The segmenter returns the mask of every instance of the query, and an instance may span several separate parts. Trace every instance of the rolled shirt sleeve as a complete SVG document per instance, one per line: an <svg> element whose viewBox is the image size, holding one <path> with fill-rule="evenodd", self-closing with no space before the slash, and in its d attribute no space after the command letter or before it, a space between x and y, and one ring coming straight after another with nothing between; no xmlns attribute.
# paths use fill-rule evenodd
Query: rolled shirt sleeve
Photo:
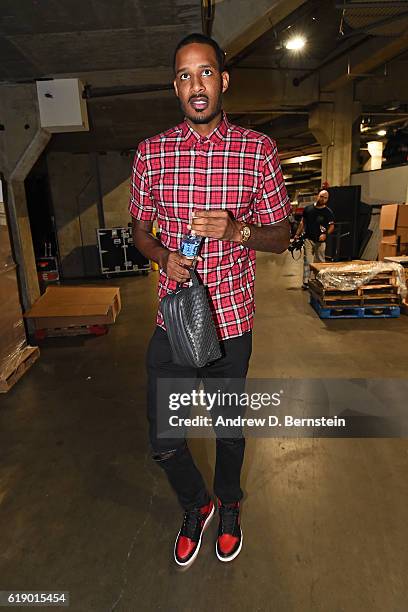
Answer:
<svg viewBox="0 0 408 612"><path fill-rule="evenodd" d="M152 198L149 182L148 171L143 143L141 143L136 152L133 163L130 185L130 190L129 211L132 217L141 221L153 221L156 216L156 209L153 197Z"/></svg>
<svg viewBox="0 0 408 612"><path fill-rule="evenodd" d="M289 198L284 181L275 141L266 136L264 144L264 159L262 165L262 170L259 188L256 195L254 205L254 221L262 225L271 225L283 220L288 217L291 212L291 207Z"/></svg>

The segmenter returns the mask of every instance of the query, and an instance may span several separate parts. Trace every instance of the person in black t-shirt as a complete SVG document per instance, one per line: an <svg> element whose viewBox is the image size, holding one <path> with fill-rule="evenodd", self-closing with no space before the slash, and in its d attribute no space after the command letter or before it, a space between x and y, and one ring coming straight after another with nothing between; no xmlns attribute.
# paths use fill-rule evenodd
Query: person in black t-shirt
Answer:
<svg viewBox="0 0 408 612"><path fill-rule="evenodd" d="M319 191L319 193L315 204L307 206L303 212L303 216L296 233L295 239L305 233L304 254L303 283L302 288L307 289L310 276L310 264L314 262L324 262L327 235L330 235L334 230L334 216L332 211L327 205L329 198L329 193L325 190Z"/></svg>

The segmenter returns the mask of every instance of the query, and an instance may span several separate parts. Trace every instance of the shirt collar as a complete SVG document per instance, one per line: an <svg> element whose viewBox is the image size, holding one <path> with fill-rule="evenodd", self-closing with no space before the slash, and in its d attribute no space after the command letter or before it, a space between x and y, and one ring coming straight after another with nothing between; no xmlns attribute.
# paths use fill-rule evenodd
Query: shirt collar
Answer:
<svg viewBox="0 0 408 612"><path fill-rule="evenodd" d="M216 128L204 139L216 144L225 140L230 129L230 125L225 112L222 110L222 118ZM184 143L189 147L194 145L198 141L203 140L203 137L190 126L188 122L185 119L180 125L181 133Z"/></svg>

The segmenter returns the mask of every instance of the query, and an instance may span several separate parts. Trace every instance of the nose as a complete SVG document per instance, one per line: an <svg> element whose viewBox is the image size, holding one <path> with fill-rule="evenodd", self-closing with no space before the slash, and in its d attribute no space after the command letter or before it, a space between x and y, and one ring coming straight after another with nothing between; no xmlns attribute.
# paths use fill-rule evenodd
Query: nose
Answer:
<svg viewBox="0 0 408 612"><path fill-rule="evenodd" d="M197 75L192 77L191 84L191 90L192 94L196 95L205 91L205 87L202 80L200 75Z"/></svg>

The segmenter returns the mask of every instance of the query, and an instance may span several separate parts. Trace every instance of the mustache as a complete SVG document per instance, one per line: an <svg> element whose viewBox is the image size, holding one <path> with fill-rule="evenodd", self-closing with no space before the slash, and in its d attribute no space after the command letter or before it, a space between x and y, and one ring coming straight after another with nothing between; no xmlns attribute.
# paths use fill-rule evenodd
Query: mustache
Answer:
<svg viewBox="0 0 408 612"><path fill-rule="evenodd" d="M203 98L207 100L208 102L208 96L207 96L203 94L197 94L199 95L194 95L189 98L189 102L197 98L201 99Z"/></svg>

